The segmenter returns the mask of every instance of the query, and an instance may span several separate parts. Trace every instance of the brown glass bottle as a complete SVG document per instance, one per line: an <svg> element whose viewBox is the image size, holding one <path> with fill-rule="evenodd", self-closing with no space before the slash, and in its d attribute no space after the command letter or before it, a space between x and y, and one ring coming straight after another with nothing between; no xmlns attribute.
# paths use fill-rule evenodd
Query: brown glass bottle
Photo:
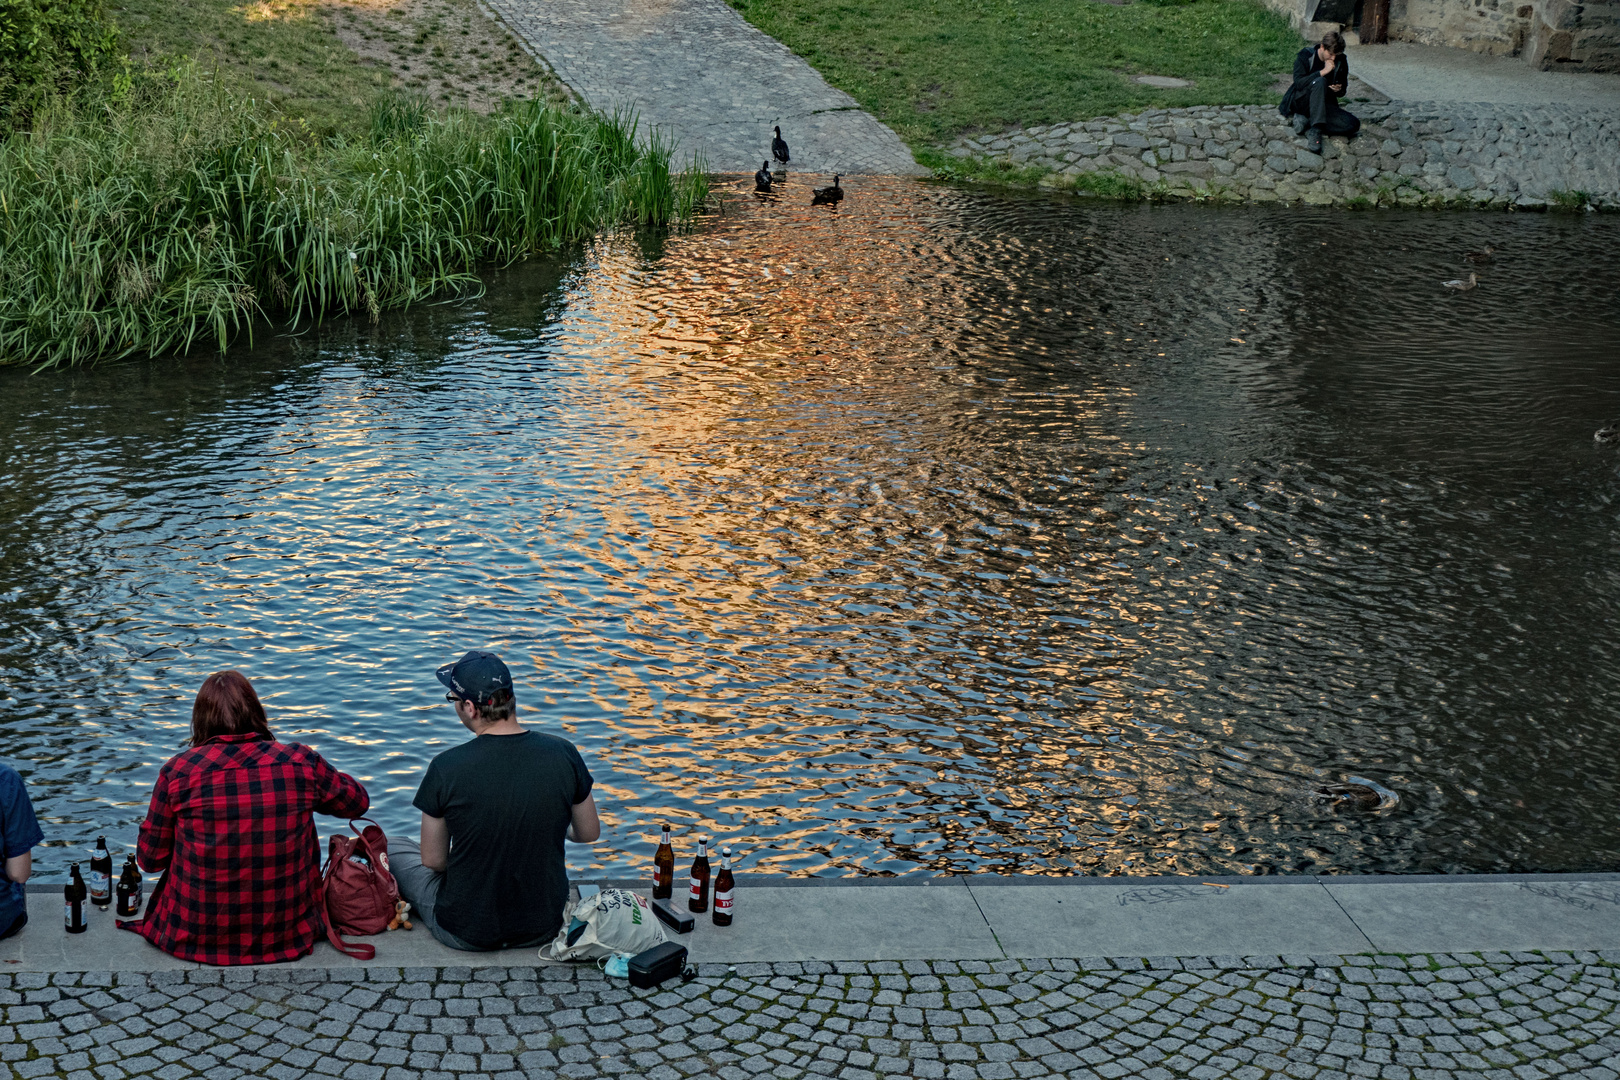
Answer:
<svg viewBox="0 0 1620 1080"><path fill-rule="evenodd" d="M71 880L64 888L65 910L64 917L66 933L84 933L87 929L86 912L85 908L88 892L80 873L79 867L77 863L71 865Z"/></svg>
<svg viewBox="0 0 1620 1080"><path fill-rule="evenodd" d="M721 852L721 868L714 881L714 887L712 921L716 926L727 926L733 923L734 893L734 880L730 865L730 847L722 847Z"/></svg>
<svg viewBox="0 0 1620 1080"><path fill-rule="evenodd" d="M123 918L133 918L139 915L143 897L143 880L134 858L130 855L123 869L116 890L116 915Z"/></svg>
<svg viewBox="0 0 1620 1080"><path fill-rule="evenodd" d="M698 840L698 853L691 868L689 893L687 908L690 913L705 913L708 909L711 871L706 848L708 838L700 836Z"/></svg>
<svg viewBox="0 0 1620 1080"><path fill-rule="evenodd" d="M670 827L666 824L662 829L661 842L655 854L655 859L652 894L653 899L671 899L673 892L674 868L674 856L671 839Z"/></svg>
<svg viewBox="0 0 1620 1080"><path fill-rule="evenodd" d="M90 874L88 884L89 897L98 909L106 910L112 902L112 858L107 849L104 837L99 836L89 864Z"/></svg>

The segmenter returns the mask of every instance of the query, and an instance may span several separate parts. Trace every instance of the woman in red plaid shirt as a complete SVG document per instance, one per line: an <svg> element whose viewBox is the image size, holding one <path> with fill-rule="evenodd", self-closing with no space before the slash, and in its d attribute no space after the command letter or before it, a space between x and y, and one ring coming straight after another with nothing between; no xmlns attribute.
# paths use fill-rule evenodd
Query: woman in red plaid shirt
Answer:
<svg viewBox="0 0 1620 1080"><path fill-rule="evenodd" d="M121 924L170 954L188 961L225 965L289 961L309 954L324 929L318 841L312 815L317 812L344 818L361 817L369 807L369 795L355 779L336 770L311 748L277 743L270 732L263 707L247 678L235 670L209 675L197 695L192 714L190 747L162 766L137 846L138 863L147 871L166 871L142 920Z"/></svg>

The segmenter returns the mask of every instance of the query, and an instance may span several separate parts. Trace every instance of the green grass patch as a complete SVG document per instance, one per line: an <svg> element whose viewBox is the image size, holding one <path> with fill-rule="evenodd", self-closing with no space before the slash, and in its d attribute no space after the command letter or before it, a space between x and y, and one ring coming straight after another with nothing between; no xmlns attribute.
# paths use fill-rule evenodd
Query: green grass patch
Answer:
<svg viewBox="0 0 1620 1080"><path fill-rule="evenodd" d="M673 176L666 148L635 146L633 124L532 103L514 103L496 113L432 112L419 102L384 102L371 110L366 138L324 138L191 72L174 81L144 81L122 97L99 97L40 111L31 128L0 141L0 362L40 367L79 364L131 355L159 355L209 341L221 348L265 317L304 323L342 313L378 313L440 294L478 289L477 267L553 250L615 224L664 225L689 218L707 197L707 180L700 171Z"/></svg>
<svg viewBox="0 0 1620 1080"><path fill-rule="evenodd" d="M840 0L729 0L751 23L784 43L895 130L914 148L947 144L964 134L1090 118L1139 108L1271 102L1276 73L1287 71L1301 40L1282 17L1249 0L1192 0L1186 3L1140 1L1117 6L1092 0L887 0L881 3ZM1192 88L1161 90L1131 82L1135 74L1156 74L1194 80Z"/></svg>
<svg viewBox="0 0 1620 1080"><path fill-rule="evenodd" d="M1576 190L1553 190L1548 193L1548 201L1551 209L1556 211L1573 213L1582 212L1591 204L1591 197L1588 192Z"/></svg>
<svg viewBox="0 0 1620 1080"><path fill-rule="evenodd" d="M111 11L119 26L123 44L138 68L167 68L189 59L214 77L224 91L240 99L256 101L305 123L318 135L362 131L368 103L389 87L393 77L385 67L364 64L340 41L316 0L112 0Z"/></svg>

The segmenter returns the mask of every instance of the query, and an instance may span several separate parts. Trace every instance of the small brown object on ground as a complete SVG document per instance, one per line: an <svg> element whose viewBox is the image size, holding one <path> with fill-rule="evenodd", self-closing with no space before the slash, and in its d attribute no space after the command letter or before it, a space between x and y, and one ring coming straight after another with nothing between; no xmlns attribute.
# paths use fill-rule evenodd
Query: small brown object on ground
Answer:
<svg viewBox="0 0 1620 1080"><path fill-rule="evenodd" d="M390 931L397 929L413 930L413 926L408 917L410 906L408 902L402 899L395 902L395 915L386 928Z"/></svg>

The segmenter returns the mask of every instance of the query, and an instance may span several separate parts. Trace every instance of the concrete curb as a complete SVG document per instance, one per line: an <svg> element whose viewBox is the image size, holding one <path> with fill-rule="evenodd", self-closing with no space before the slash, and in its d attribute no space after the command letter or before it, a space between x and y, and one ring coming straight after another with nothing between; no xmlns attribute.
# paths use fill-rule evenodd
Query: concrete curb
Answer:
<svg viewBox="0 0 1620 1080"><path fill-rule="evenodd" d="M1224 957L1616 950L1620 939L1620 873L1581 874L1237 877L1020 877L977 875L905 878L808 879L739 874L737 924L722 929L700 914L691 934L670 937L687 946L694 962L728 964L788 962L973 961L1133 957ZM36 920L17 937L0 943L0 963L25 971L146 971L197 968L161 953L134 934L116 931L111 913L91 912L89 933L69 936L55 927L56 905L43 900L33 905ZM419 931L379 935L375 961L357 962L319 942L313 955L286 968L503 967L544 963L533 949L458 954ZM645 881L604 880L578 883L645 889Z"/></svg>

